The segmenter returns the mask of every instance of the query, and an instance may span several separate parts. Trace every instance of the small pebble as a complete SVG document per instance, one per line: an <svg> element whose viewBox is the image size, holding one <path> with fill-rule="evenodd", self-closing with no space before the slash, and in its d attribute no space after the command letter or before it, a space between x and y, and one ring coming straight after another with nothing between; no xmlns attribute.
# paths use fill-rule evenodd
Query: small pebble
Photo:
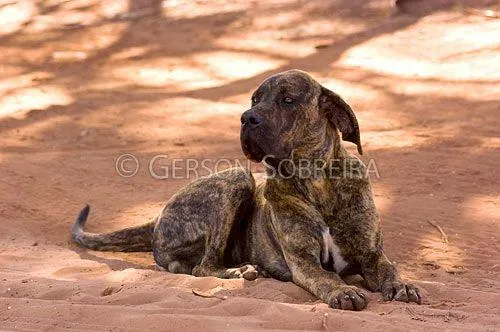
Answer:
<svg viewBox="0 0 500 332"><path fill-rule="evenodd" d="M114 290L114 288L112 287L107 287L102 291L101 296L108 296L112 294L113 294Z"/></svg>

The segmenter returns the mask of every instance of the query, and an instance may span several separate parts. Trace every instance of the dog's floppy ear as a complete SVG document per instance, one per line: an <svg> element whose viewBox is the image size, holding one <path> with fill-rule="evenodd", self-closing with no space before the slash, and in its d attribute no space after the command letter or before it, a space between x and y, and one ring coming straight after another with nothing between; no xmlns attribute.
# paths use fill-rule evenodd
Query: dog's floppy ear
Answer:
<svg viewBox="0 0 500 332"><path fill-rule="evenodd" d="M319 98L319 107L324 113L330 122L334 124L337 129L342 133L342 139L353 143L357 145L358 154L362 155L362 148L360 140L360 133L358 123L354 113L349 105L337 94L321 86L321 94Z"/></svg>

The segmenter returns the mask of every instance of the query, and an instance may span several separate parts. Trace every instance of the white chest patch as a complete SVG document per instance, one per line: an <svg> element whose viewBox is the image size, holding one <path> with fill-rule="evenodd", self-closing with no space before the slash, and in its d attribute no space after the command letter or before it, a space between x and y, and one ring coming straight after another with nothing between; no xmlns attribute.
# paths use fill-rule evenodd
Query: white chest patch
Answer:
<svg viewBox="0 0 500 332"><path fill-rule="evenodd" d="M331 236L328 228L325 228L322 233L323 241L322 262L325 266L332 258L334 268L336 273L340 273L347 267L348 263L341 255L340 248L336 244L332 236Z"/></svg>

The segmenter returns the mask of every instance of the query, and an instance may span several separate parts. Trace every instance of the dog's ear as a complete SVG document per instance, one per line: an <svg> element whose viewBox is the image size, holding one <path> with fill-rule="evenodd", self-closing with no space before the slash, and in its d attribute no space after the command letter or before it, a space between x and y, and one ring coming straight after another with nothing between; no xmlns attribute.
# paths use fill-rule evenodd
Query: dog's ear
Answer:
<svg viewBox="0 0 500 332"><path fill-rule="evenodd" d="M342 134L342 139L353 143L357 145L358 154L362 155L362 148L360 140L360 133L358 123L354 113L350 106L337 94L321 86L321 94L319 98L319 109L325 114L328 119Z"/></svg>

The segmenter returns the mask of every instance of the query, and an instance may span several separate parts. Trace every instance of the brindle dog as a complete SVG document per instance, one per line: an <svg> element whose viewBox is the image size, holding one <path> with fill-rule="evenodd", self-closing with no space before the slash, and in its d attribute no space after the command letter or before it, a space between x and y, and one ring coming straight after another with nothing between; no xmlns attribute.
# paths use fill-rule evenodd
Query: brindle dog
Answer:
<svg viewBox="0 0 500 332"><path fill-rule="evenodd" d="M189 184L172 197L154 220L144 225L105 234L96 234L82 231L89 212L88 205L83 209L72 229L73 241L85 247L98 250L127 251L152 251L158 266L171 272L215 277L255 279L259 271L263 275L286 281L291 281L310 292L334 308L353 310L360 310L366 307L368 299L359 288L346 284L341 277L350 274L361 274L369 290L382 292L384 299L421 303L421 296L418 288L401 280L394 266L384 254L378 215L374 203L365 165L341 146L340 138L357 144L358 152L362 153L358 124L352 109L341 97L320 85L306 73L298 70L291 70L272 76L265 80L252 96L252 107L241 116L241 144L246 157L257 162L265 162L268 177L257 185L251 173L241 168L235 168L199 179Z"/></svg>

